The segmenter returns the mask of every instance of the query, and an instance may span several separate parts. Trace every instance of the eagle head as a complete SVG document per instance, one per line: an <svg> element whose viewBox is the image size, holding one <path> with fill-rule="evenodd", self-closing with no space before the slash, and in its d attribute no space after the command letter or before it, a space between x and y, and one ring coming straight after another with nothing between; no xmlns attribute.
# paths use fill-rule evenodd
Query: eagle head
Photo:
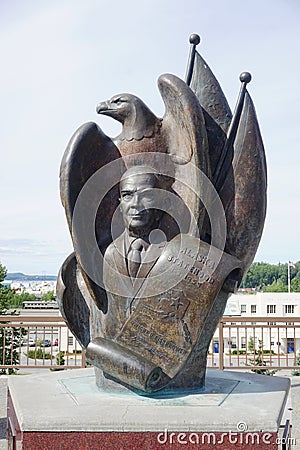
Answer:
<svg viewBox="0 0 300 450"><path fill-rule="evenodd" d="M131 94L124 93L113 96L110 100L99 103L96 108L97 113L109 116L122 123L123 127L121 135L117 138L129 140L140 140L146 137L152 137L157 132L161 125L161 119L157 118L140 98Z"/></svg>

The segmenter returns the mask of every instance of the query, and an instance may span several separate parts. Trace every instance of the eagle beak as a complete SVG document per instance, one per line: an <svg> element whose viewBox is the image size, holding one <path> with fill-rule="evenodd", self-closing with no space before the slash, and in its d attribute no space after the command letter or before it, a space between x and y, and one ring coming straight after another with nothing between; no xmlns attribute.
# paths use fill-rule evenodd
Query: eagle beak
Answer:
<svg viewBox="0 0 300 450"><path fill-rule="evenodd" d="M106 114L110 109L109 104L108 106L108 102L104 101L104 102L99 103L96 108L96 112L99 114Z"/></svg>

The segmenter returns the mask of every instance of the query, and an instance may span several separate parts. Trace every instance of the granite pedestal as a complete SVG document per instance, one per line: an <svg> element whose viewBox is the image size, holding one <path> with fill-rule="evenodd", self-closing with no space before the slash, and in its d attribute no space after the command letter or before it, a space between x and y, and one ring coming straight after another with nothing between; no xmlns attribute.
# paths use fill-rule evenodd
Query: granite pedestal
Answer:
<svg viewBox="0 0 300 450"><path fill-rule="evenodd" d="M9 378L8 409L9 422L15 436L16 448L25 450L66 449L163 449L195 448L206 449L216 448L228 450L232 448L239 449L264 450L278 447L277 437L289 390L290 381L286 378L274 377L229 371L207 370L205 389L201 392L191 394L183 393L176 397L169 395L153 398L141 397L131 392L122 391L113 393L97 388L93 369L78 369L78 370L49 373L44 372L28 376L13 376Z"/></svg>

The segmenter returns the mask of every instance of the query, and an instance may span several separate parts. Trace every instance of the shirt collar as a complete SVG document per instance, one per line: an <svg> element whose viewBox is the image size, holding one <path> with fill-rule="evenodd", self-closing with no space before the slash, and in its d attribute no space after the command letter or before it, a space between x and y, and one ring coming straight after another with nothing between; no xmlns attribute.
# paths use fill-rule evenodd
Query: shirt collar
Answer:
<svg viewBox="0 0 300 450"><path fill-rule="evenodd" d="M133 241L134 241L138 238L137 237L131 236L129 234L127 228L125 231L125 249L126 255L127 255ZM151 245L149 242L148 236L144 236L146 237L142 237L144 250L147 250L150 245Z"/></svg>

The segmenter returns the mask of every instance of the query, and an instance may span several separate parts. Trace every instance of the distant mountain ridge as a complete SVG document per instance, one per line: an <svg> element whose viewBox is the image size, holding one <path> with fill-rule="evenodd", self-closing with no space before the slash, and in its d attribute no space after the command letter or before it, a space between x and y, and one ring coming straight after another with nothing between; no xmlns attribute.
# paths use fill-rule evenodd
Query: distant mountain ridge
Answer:
<svg viewBox="0 0 300 450"><path fill-rule="evenodd" d="M57 278L57 276L51 275L28 275L18 272L14 273L7 273L6 278L6 280L17 281L55 281Z"/></svg>

